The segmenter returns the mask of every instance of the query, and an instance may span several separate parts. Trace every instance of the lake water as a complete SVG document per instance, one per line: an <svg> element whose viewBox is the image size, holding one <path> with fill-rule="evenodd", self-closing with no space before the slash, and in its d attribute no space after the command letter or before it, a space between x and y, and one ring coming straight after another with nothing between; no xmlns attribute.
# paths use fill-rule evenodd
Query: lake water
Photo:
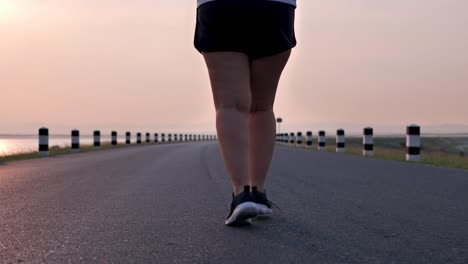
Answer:
<svg viewBox="0 0 468 264"><path fill-rule="evenodd" d="M10 155L14 154L30 152L38 150L38 135L0 135L0 156ZM56 146L64 147L71 146L71 135L49 135L49 147ZM80 135L80 145L93 145L93 135ZM101 143L107 142L111 142L111 135L101 135ZM118 143L125 143L125 135L118 136ZM146 138L142 135L142 141ZM133 137L131 141L136 141Z"/></svg>

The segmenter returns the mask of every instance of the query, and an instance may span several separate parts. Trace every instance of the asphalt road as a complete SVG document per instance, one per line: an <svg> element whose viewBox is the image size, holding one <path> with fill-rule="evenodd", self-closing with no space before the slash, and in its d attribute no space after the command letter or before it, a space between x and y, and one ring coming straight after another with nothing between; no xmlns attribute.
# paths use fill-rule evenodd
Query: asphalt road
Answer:
<svg viewBox="0 0 468 264"><path fill-rule="evenodd" d="M254 221L253 225L240 228L224 226L223 221L228 212L231 190L217 144L212 141L183 144L141 146L17 162L0 165L0 263L361 263L468 263L468 171L439 168L417 164L366 158L334 153L323 153L277 146L269 177L269 198L280 207L270 219Z"/></svg>

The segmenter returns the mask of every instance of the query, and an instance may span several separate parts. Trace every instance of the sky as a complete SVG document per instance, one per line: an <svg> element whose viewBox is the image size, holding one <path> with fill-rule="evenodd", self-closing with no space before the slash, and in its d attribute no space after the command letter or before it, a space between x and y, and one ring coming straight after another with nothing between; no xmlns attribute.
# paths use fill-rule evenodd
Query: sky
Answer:
<svg viewBox="0 0 468 264"><path fill-rule="evenodd" d="M163 1L159 0L0 0L0 134L35 134L40 126L47 126L51 133L67 133L74 127L89 135L93 129L151 132L186 132L213 133L215 129L215 114L207 71L202 57L193 47L196 0ZM365 125L374 127L376 133L405 133L405 126L414 123L422 126L422 132L468 132L468 15L468 0L352 0L299 0L296 15L296 33L298 42L280 82L274 109L277 116L283 118L282 131L316 130L323 129L331 131L342 128L351 133L360 133Z"/></svg>

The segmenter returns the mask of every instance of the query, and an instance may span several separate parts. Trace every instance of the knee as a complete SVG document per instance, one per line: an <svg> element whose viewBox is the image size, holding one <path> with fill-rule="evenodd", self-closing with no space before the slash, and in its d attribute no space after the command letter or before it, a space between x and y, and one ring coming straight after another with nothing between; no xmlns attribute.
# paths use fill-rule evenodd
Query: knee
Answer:
<svg viewBox="0 0 468 264"><path fill-rule="evenodd" d="M265 112L272 112L273 110L273 105L268 103L256 102L252 102L252 103L249 110L250 113Z"/></svg>
<svg viewBox="0 0 468 264"><path fill-rule="evenodd" d="M217 111L228 110L234 110L241 113L249 113L250 108L251 106L251 102L249 98L243 98L241 99L235 100L228 102L217 103L216 109Z"/></svg>

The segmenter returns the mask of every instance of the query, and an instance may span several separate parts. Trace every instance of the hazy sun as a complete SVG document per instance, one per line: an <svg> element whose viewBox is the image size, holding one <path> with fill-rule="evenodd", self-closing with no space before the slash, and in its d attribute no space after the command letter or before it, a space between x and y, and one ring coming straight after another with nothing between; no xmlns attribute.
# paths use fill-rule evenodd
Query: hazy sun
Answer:
<svg viewBox="0 0 468 264"><path fill-rule="evenodd" d="M2 140L0 140L0 157L3 156L7 153L8 149L5 143L2 142Z"/></svg>

